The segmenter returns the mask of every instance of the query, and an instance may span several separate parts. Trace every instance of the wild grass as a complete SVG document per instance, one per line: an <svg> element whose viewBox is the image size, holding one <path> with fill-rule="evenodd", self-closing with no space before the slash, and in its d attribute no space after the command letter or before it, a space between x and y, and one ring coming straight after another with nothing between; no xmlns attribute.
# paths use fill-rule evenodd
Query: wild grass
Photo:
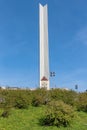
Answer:
<svg viewBox="0 0 87 130"><path fill-rule="evenodd" d="M77 116L74 121L73 121L71 126L67 127L60 127L60 128L53 126L42 126L39 124L39 120L45 113L45 108L46 110L45 106L37 107L28 106L30 107L27 109L12 109L10 112L10 116L7 118L0 117L0 130L87 130L87 113L83 112L77 112ZM3 110L0 110L0 114L2 111Z"/></svg>

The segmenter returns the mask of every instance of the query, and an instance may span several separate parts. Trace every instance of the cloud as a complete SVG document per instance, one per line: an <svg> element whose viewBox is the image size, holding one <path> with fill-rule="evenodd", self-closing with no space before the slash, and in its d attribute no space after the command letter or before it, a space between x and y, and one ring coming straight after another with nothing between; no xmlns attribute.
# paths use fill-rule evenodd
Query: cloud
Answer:
<svg viewBox="0 0 87 130"><path fill-rule="evenodd" d="M75 90L75 85L78 85L78 91L85 91L87 88L87 82L84 80L75 80L71 81L67 81L61 84L62 87L60 88L67 88Z"/></svg>
<svg viewBox="0 0 87 130"><path fill-rule="evenodd" d="M58 86L62 88L63 87L64 88L75 89L75 85L77 84L79 88L77 89L80 91L85 91L87 88L87 79L86 81L87 73L87 68L80 68L69 72L60 74L57 79L59 80L55 82L59 85Z"/></svg>
<svg viewBox="0 0 87 130"><path fill-rule="evenodd" d="M76 41L81 43L85 45L87 45L87 27L85 27L83 28L77 32L75 39Z"/></svg>

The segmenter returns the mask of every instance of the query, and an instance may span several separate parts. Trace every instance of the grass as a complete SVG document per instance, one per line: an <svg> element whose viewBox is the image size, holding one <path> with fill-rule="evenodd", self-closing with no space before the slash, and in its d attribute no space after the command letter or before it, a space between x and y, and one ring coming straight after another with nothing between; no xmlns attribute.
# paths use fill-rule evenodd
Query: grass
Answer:
<svg viewBox="0 0 87 130"><path fill-rule="evenodd" d="M72 124L72 126L70 127L65 128L61 127L60 128L49 126L50 127L45 126L41 126L39 123L40 116L41 117L43 116L45 112L45 108L44 106L42 107L34 107L30 106L29 109L20 110L18 109L12 109L11 111L11 115L7 118L0 117L0 130L87 130L87 114L83 112L78 112L77 115L78 115ZM0 110L0 114L1 112L3 110Z"/></svg>

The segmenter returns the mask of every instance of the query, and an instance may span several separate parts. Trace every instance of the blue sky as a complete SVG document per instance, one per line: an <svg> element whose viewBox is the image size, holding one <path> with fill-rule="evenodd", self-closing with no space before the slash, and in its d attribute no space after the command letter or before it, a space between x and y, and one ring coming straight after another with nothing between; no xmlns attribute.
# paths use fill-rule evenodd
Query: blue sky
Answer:
<svg viewBox="0 0 87 130"><path fill-rule="evenodd" d="M34 88L38 86L39 82L39 3L43 4L48 4L48 11L49 33L49 39L50 61L50 71L55 71L56 75L55 77L51 78L50 79L51 85L49 86L54 87L59 87L63 88L68 87L66 88L74 89L76 84L78 84L78 90L81 91L85 91L87 88L87 0L0 0L0 85L16 86L21 87L27 87Z"/></svg>

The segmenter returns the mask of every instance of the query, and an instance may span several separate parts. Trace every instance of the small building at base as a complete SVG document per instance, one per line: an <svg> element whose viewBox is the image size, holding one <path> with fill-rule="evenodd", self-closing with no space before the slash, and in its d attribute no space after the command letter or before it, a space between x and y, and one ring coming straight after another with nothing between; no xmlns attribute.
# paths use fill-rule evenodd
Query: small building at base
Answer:
<svg viewBox="0 0 87 130"><path fill-rule="evenodd" d="M45 89L49 90L49 81L45 76L41 79L40 84L40 88L47 88Z"/></svg>

